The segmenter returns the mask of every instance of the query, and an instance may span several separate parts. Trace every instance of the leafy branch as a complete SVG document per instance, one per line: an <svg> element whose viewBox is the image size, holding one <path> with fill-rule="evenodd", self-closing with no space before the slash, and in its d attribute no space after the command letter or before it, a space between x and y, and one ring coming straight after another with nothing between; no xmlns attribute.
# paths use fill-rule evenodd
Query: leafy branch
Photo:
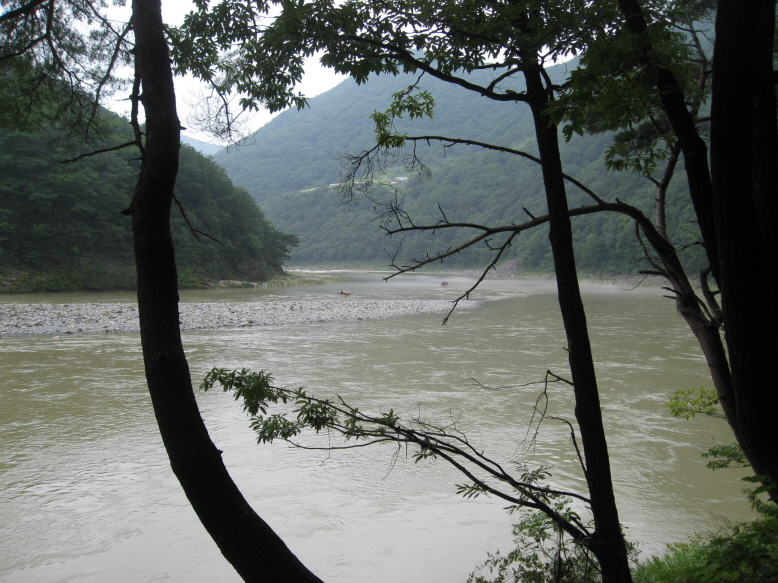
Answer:
<svg viewBox="0 0 778 583"><path fill-rule="evenodd" d="M576 513L560 509L558 502L562 500L575 500L588 505L589 499L577 493L556 489L540 483L548 477L546 467L532 470L518 463L519 476L514 475L471 443L458 426L456 418L441 426L417 417L402 419L392 408L387 412L373 413L362 411L338 397L333 400L318 398L308 394L303 388L291 389L275 386L271 375L263 371L254 372L247 369L233 370L214 368L205 375L200 387L205 392L220 384L224 392L232 392L236 401L242 402L244 412L250 415L250 427L256 432L258 444L282 440L300 449L323 450L354 449L382 443L415 446L413 461L438 458L445 460L469 479L470 483L457 486L457 492L468 498L491 494L510 503L510 509L528 508L540 511L575 540L585 545L592 534ZM323 447L304 444L297 440L305 430L334 432L344 438L343 444ZM270 414L270 406L291 404L291 411Z"/></svg>

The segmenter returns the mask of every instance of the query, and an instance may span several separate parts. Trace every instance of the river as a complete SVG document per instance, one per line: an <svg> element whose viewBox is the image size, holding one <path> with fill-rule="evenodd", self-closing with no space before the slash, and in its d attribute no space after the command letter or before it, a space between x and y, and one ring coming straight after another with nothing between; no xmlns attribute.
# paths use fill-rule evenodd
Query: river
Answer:
<svg viewBox="0 0 778 583"><path fill-rule="evenodd" d="M197 521L167 463L144 384L138 334L96 334L0 338L0 541L0 582L178 582L239 580ZM534 443L526 441L534 406L546 370L567 375L565 340L553 281L496 278L487 280L471 298L484 301L478 308L457 312L444 327L440 313L376 320L186 332L183 339L195 380L212 367L267 369L282 386L303 386L316 395L338 395L363 409L397 412L443 423L455 421L473 443L499 460L551 465L552 484L580 489L581 481L564 424L546 421ZM305 563L325 581L341 583L461 583L488 552L511 550L511 518L496 499L463 500L455 494L455 484L467 481L441 461L414 464L407 452L391 447L331 452L297 450L282 443L257 446L246 417L230 395L216 391L198 395L203 417L235 480L251 503ZM687 327L658 287L640 287L630 292L613 283L583 283L621 518L629 536L647 556L695 531L716 529L723 519L739 520L751 516L741 493L743 470L707 470L699 452L716 442L731 442L723 421L712 419L674 420L665 405L675 390L710 385L707 368ZM453 299L475 281L469 276L446 276L450 286L440 287L441 276L419 274L383 281L381 273L354 273L350 282L306 287L182 292L182 301L329 301L347 286L353 299ZM1 302L132 302L133 294L44 294L0 298ZM551 413L573 419L570 389L553 384L549 391Z"/></svg>

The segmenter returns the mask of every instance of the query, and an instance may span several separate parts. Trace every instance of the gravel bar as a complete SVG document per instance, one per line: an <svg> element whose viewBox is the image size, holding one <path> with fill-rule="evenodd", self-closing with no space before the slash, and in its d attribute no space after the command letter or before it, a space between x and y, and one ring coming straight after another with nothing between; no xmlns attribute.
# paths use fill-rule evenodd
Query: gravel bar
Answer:
<svg viewBox="0 0 778 583"><path fill-rule="evenodd" d="M452 302L447 300L342 300L302 302L184 303L179 304L181 326L182 330L245 328L340 321L368 320L423 313L446 313L452 308ZM5 303L0 305L0 337L38 335L58 335L88 333L130 333L139 331L136 303L21 304ZM464 300L458 304L458 309L476 307L480 302Z"/></svg>

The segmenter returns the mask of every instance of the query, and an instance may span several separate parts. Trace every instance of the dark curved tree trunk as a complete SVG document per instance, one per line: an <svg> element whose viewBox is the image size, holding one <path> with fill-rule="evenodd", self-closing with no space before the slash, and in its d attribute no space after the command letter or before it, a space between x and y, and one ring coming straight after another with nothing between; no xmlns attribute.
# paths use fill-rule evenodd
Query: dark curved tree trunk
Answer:
<svg viewBox="0 0 778 583"><path fill-rule="evenodd" d="M604 583L628 583L632 581L625 542L621 529L613 488L607 443L602 418L598 389L585 312L579 288L573 246L572 232L558 142L558 129L544 112L548 104L548 94L543 85L539 65L529 64L524 69L528 101L533 114L540 155L549 214L550 238L555 268L560 306L568 342L570 364L575 396L575 414L581 436L586 466L586 477L595 529L591 541L584 543L595 555L600 565Z"/></svg>
<svg viewBox="0 0 778 583"><path fill-rule="evenodd" d="M320 582L318 578L299 562L283 542L251 508L230 477L223 463L220 452L211 441L198 409L182 344L179 327L177 276L173 246L169 225L170 212L178 165L180 126L177 116L172 74L161 18L160 0L133 0L136 70L140 76L142 90L141 99L146 115L146 139L140 173L131 207L131 211L138 281L138 294L141 337L147 381L157 421L172 467L197 515L224 555L245 581L274 583L285 582Z"/></svg>

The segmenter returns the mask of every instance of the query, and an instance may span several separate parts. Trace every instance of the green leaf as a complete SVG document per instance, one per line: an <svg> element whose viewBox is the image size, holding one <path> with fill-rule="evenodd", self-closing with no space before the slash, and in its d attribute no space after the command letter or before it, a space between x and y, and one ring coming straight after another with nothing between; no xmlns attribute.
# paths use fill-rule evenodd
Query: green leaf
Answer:
<svg viewBox="0 0 778 583"><path fill-rule="evenodd" d="M768 476L764 475L752 475L754 476L749 476L741 478L742 481L745 481L751 483L760 483L764 482L768 480Z"/></svg>

